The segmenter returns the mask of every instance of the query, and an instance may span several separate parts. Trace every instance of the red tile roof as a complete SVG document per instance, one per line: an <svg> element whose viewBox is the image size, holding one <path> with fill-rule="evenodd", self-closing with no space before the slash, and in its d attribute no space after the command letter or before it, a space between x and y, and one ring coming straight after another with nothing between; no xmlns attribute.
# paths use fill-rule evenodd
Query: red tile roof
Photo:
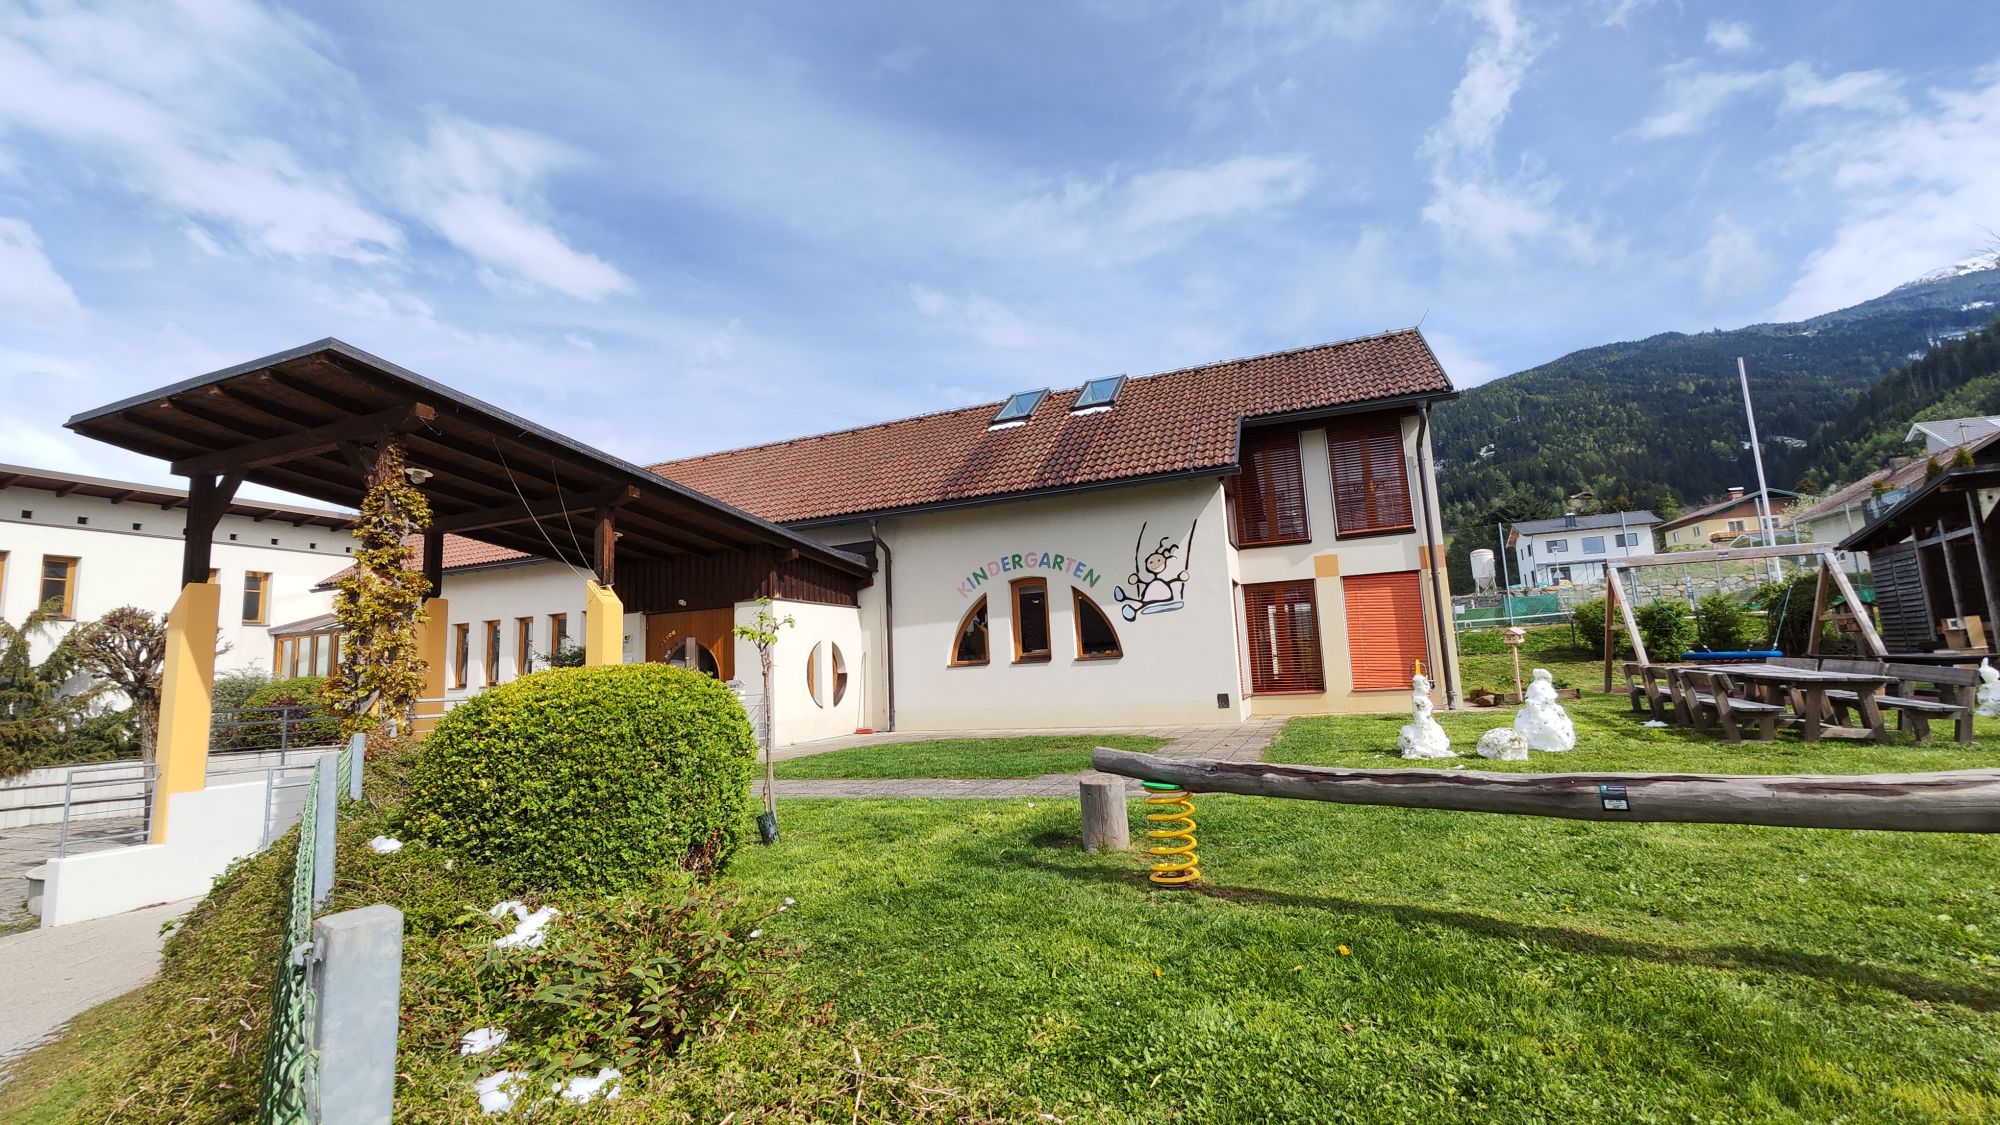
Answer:
<svg viewBox="0 0 2000 1125"><path fill-rule="evenodd" d="M482 542L459 535L447 533L443 541L443 567L447 571L493 565L538 557L523 552ZM328 589L354 570L351 565L322 580L314 589ZM421 555L422 536L410 536L404 541Z"/></svg>
<svg viewBox="0 0 2000 1125"><path fill-rule="evenodd" d="M1452 395L1453 387L1418 330L1408 330L1129 379L1109 412L1070 414L1080 388L1049 393L1023 427L988 431L997 403L657 464L652 471L776 523L810 521L1011 494L1234 467L1241 420L1347 407L1385 400Z"/></svg>

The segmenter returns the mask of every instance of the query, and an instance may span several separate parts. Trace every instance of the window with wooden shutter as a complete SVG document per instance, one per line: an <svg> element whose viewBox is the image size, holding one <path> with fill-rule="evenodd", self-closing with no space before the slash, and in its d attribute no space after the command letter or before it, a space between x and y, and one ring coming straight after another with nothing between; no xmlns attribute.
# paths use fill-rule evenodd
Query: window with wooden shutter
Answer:
<svg viewBox="0 0 2000 1125"><path fill-rule="evenodd" d="M1309 532L1297 430L1246 430L1242 440L1242 469L1234 487L1236 546L1245 547L1298 542L1309 539Z"/></svg>
<svg viewBox="0 0 2000 1125"><path fill-rule="evenodd" d="M1413 512L1402 444L1400 420L1392 416L1369 419L1328 429L1328 442L1334 488L1336 534L1341 537L1413 530Z"/></svg>
<svg viewBox="0 0 2000 1125"><path fill-rule="evenodd" d="M1403 572L1349 577L1341 579L1346 609L1349 655L1354 691L1408 690L1416 662L1429 660L1418 572Z"/></svg>
<svg viewBox="0 0 2000 1125"><path fill-rule="evenodd" d="M1314 584L1311 579L1285 582L1243 585L1251 687L1253 694L1312 693L1325 691Z"/></svg>

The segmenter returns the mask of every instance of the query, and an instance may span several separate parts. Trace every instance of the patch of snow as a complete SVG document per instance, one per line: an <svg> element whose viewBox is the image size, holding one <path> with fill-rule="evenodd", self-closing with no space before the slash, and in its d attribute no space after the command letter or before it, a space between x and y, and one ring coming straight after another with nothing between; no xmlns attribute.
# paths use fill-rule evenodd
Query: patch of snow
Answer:
<svg viewBox="0 0 2000 1125"><path fill-rule="evenodd" d="M1503 727L1486 731L1478 741L1476 753L1483 758L1499 760L1522 761L1529 759L1529 743L1518 731L1508 727Z"/></svg>
<svg viewBox="0 0 2000 1125"><path fill-rule="evenodd" d="M1558 702L1551 672L1538 668L1533 670L1533 681L1527 688L1526 704L1516 716L1514 727L1525 739L1531 749L1549 752L1565 752L1574 748L1576 740L1573 722Z"/></svg>
<svg viewBox="0 0 2000 1125"><path fill-rule="evenodd" d="M379 854L391 854L400 850L403 846L403 842L384 836L378 835L368 841L369 848Z"/></svg>
<svg viewBox="0 0 2000 1125"><path fill-rule="evenodd" d="M1659 720L1649 720L1640 725L1647 728L1660 729L1668 728L1672 724Z"/></svg>
<svg viewBox="0 0 2000 1125"><path fill-rule="evenodd" d="M495 1050L507 1040L509 1034L503 1029L483 1027L472 1030L461 1037L459 1054L463 1055L484 1054Z"/></svg>
<svg viewBox="0 0 2000 1125"><path fill-rule="evenodd" d="M504 1113L512 1109L521 1092L522 1076L518 1071L506 1070L487 1076L474 1084L480 1108L486 1115Z"/></svg>
<svg viewBox="0 0 2000 1125"><path fill-rule="evenodd" d="M1982 660L1978 673L1982 682L1976 692L1977 705L1976 714L1986 717L2000 717L2000 671L1993 668L1988 660Z"/></svg>
<svg viewBox="0 0 2000 1125"><path fill-rule="evenodd" d="M1398 744L1403 759L1433 759L1459 756L1450 748L1448 735L1432 716L1434 705L1430 697L1431 684L1420 672L1412 677L1412 721L1399 729Z"/></svg>
<svg viewBox="0 0 2000 1125"><path fill-rule="evenodd" d="M2000 251L1988 254L1979 254L1925 274L1896 288L1900 289L1947 280L1993 269L2000 268Z"/></svg>

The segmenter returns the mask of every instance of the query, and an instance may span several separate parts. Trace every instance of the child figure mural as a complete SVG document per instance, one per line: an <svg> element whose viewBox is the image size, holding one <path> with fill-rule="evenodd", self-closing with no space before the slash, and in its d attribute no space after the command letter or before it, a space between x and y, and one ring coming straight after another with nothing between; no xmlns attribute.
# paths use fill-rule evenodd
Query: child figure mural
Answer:
<svg viewBox="0 0 2000 1125"><path fill-rule="evenodd" d="M1146 537L1147 524L1143 522L1135 548L1133 573L1128 577L1129 592L1124 586L1114 588L1114 600L1122 603L1121 612L1125 620L1132 621L1141 613L1150 614L1175 611L1181 608L1189 571L1184 567L1171 577L1167 573L1175 554L1185 551L1191 543L1198 520L1191 523L1188 534L1180 544L1173 543L1170 537L1162 536L1151 552L1141 557Z"/></svg>

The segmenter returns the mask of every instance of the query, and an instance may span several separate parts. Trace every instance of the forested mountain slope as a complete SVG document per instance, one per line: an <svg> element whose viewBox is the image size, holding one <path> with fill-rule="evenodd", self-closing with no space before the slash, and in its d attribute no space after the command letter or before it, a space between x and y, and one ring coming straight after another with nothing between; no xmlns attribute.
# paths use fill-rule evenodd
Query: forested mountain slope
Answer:
<svg viewBox="0 0 2000 1125"><path fill-rule="evenodd" d="M1911 422L1977 416L2000 416L2000 317L1994 318L1982 329L1945 344L1869 386L1848 410L1817 434L1816 455L1809 472L1814 484L1836 484L1858 478L1886 464L1890 458L1913 451L1905 441Z"/></svg>
<svg viewBox="0 0 2000 1125"><path fill-rule="evenodd" d="M1446 527L1481 526L1504 497L1532 497L1537 508L1579 488L1592 490L1602 505L1673 509L1755 481L1736 378L1736 356L1748 361L1770 485L1790 489L1810 467L1823 475L1844 471L1848 459L1865 456L1866 418L1902 408L1907 399L1890 393L1862 404L1863 392L1943 339L1985 326L2000 303L2000 269L1987 268L1926 278L1859 305L1803 321L1693 334L1671 333L1574 352L1556 361L1470 389L1436 413L1435 438ZM1879 418L1880 425L1907 424L1908 410L1897 418Z"/></svg>

